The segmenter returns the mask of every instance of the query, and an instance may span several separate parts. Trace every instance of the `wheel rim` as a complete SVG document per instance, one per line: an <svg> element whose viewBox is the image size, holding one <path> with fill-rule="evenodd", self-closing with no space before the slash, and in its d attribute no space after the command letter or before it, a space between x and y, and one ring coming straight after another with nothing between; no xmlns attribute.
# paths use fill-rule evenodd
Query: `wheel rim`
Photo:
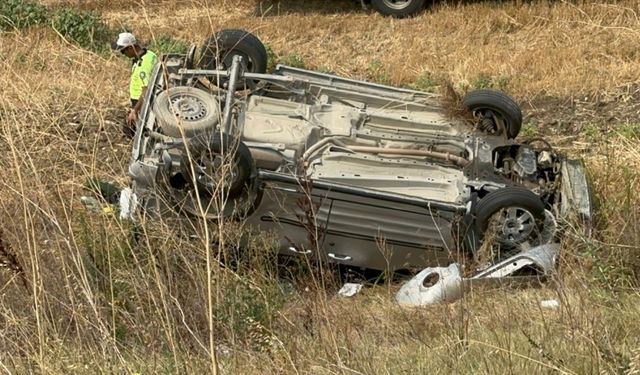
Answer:
<svg viewBox="0 0 640 375"><path fill-rule="evenodd" d="M536 238L539 233L534 215L529 211L520 207L509 207L497 212L493 217L491 226L499 242L508 245L518 245Z"/></svg>
<svg viewBox="0 0 640 375"><path fill-rule="evenodd" d="M383 3L388 7L394 9L401 10L399 9L404 9L410 5L412 1L413 0L383 0Z"/></svg>
<svg viewBox="0 0 640 375"><path fill-rule="evenodd" d="M188 95L181 95L170 98L170 111L180 120L192 122L197 121L207 116L208 112L206 104L197 97Z"/></svg>

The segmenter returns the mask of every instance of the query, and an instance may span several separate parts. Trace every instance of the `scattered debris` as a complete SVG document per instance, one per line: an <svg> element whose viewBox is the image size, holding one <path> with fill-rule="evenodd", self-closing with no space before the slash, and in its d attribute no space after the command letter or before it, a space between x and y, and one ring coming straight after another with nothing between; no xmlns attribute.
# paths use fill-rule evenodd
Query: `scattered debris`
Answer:
<svg viewBox="0 0 640 375"><path fill-rule="evenodd" d="M554 299L549 299L551 300L544 300L540 302L540 306L543 308L550 309L557 309L560 305L559 301L558 301Z"/></svg>
<svg viewBox="0 0 640 375"><path fill-rule="evenodd" d="M536 278L548 275L554 270L559 245L554 243L539 246L515 255L484 270L469 278L462 278L459 265L455 262L447 267L426 268L405 284L396 295L396 301L402 305L424 306L444 302L453 302L461 298L464 292L465 285L474 283L482 279L507 279L511 281L529 281L531 276ZM554 300L542 301L541 306L545 308L556 308L560 304Z"/></svg>
<svg viewBox="0 0 640 375"><path fill-rule="evenodd" d="M533 274L547 275L552 272L555 266L556 257L559 249L559 245L555 243L551 243L535 247L527 251L519 253L484 270L471 277L471 279L492 278L501 278L509 276L523 275L529 271Z"/></svg>
<svg viewBox="0 0 640 375"><path fill-rule="evenodd" d="M80 199L81 203L91 212L96 213L108 214L112 214L116 211L116 207L112 204L100 202L100 201L93 197L85 196L81 196Z"/></svg>
<svg viewBox="0 0 640 375"><path fill-rule="evenodd" d="M216 350L217 354L223 357L229 357L233 354L233 350L228 346L224 344L220 344L216 345Z"/></svg>
<svg viewBox="0 0 640 375"><path fill-rule="evenodd" d="M362 284L352 283L345 283L342 287L338 292L338 296L346 298L351 297L357 294L361 291L363 286Z"/></svg>
<svg viewBox="0 0 640 375"><path fill-rule="evenodd" d="M96 199L92 197L86 196L81 196L80 199L81 203L90 211L96 213L102 212L101 211L101 206L100 202Z"/></svg>
<svg viewBox="0 0 640 375"><path fill-rule="evenodd" d="M138 203L137 197L135 193L133 193L131 189L127 187L121 190L119 197L120 216L119 214L120 219L133 219L133 213L134 213Z"/></svg>

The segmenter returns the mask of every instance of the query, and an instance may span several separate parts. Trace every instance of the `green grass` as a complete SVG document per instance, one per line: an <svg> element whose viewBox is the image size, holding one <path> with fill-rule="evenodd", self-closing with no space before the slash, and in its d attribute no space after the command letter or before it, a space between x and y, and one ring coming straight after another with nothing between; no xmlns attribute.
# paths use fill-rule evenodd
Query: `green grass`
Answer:
<svg viewBox="0 0 640 375"><path fill-rule="evenodd" d="M428 92L436 92L439 84L437 80L433 76L430 72L426 72L417 77L416 82L408 86L411 88L417 90Z"/></svg>
<svg viewBox="0 0 640 375"><path fill-rule="evenodd" d="M297 68L306 68L306 64L301 56L295 53L290 53L283 55L279 56L277 60L277 64L280 64L289 66Z"/></svg>
<svg viewBox="0 0 640 375"><path fill-rule="evenodd" d="M188 42L181 40L177 39L169 34L160 34L149 43L148 47L152 50L158 54L186 54L188 51L190 46Z"/></svg>

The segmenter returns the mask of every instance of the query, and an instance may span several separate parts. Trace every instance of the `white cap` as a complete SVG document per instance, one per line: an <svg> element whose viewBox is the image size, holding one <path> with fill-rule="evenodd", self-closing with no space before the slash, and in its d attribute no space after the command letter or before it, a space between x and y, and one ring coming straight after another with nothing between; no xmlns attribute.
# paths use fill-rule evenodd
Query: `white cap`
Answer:
<svg viewBox="0 0 640 375"><path fill-rule="evenodd" d="M117 51L120 51L127 47L137 45L137 41L134 35L130 33L126 32L124 32L119 34L117 41L112 44L112 48Z"/></svg>

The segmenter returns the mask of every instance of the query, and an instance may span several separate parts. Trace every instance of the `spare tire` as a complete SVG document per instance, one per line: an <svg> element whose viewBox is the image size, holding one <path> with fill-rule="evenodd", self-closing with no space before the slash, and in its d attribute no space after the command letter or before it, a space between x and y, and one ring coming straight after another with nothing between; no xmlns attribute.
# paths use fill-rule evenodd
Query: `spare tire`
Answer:
<svg viewBox="0 0 640 375"><path fill-rule="evenodd" d="M167 89L158 95L153 104L153 109L156 119L164 134L177 138L194 136L207 130L213 130L218 122L220 116L219 105L216 97L203 90L197 88L180 86Z"/></svg>
<svg viewBox="0 0 640 375"><path fill-rule="evenodd" d="M372 0L371 5L380 13L386 16L390 16L398 18L404 18L413 15L419 11L424 7L426 0Z"/></svg>
<svg viewBox="0 0 640 375"><path fill-rule="evenodd" d="M224 70L230 68L234 56L242 56L247 72L256 73L265 73L267 68L268 58L267 52L263 43L254 35L244 30L236 29L225 29L210 35L204 42L201 47L197 65L201 68L211 70L220 69Z"/></svg>
<svg viewBox="0 0 640 375"><path fill-rule="evenodd" d="M218 192L223 192L229 198L233 198L242 194L243 190L249 185L250 179L253 174L254 162L250 151L244 143L226 134L222 134L218 132L212 133L206 132L190 139L185 144L188 154L185 149L182 165L182 173L190 184L195 184L198 192L205 195L212 196Z"/></svg>
<svg viewBox="0 0 640 375"><path fill-rule="evenodd" d="M517 137L521 128L522 122L522 113L520 108L514 99L500 91L488 89L481 89L467 93L463 99L463 103L466 108L476 114L486 117L489 122L493 122L495 128L488 130L491 135L505 135L507 139L513 139ZM495 122L495 120L500 121L504 126L504 132Z"/></svg>

